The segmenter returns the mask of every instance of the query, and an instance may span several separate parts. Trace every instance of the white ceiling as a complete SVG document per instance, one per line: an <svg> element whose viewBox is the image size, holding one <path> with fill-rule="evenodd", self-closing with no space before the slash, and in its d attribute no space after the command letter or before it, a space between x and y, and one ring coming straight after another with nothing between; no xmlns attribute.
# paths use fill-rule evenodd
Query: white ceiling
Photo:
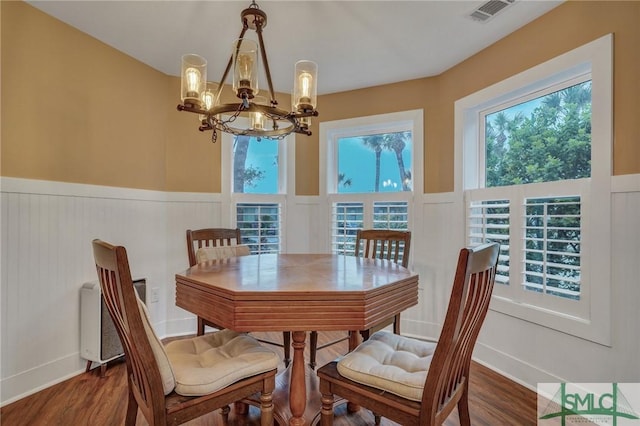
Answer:
<svg viewBox="0 0 640 426"><path fill-rule="evenodd" d="M257 3L269 18L263 34L275 91L291 92L294 65L297 60L308 59L318 63L318 94L324 94L435 75L439 74L557 6L563 1L517 0L484 24L473 20L468 15L487 1L449 0L445 1L293 1L262 0ZM218 81L228 61L233 41L241 31L240 11L249 5L250 0L216 1L27 1L32 5L166 74L179 75L181 54L196 52L208 60L208 80Z"/></svg>

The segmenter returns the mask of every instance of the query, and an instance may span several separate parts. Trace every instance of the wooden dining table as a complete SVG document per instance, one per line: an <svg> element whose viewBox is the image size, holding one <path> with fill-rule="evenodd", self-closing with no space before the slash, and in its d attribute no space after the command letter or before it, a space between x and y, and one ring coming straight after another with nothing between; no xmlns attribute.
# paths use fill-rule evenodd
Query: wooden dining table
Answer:
<svg viewBox="0 0 640 426"><path fill-rule="evenodd" d="M302 425L312 420L307 411L307 387L305 376L304 349L307 331L353 331L370 329L418 303L418 275L405 268L390 261L332 254L262 254L202 262L176 275L176 305L214 323L238 332L253 332L292 331L293 360L289 368L290 380L288 393L289 413L279 411L277 405L274 414L281 424ZM358 343L358 333L351 333L349 348L353 349Z"/></svg>

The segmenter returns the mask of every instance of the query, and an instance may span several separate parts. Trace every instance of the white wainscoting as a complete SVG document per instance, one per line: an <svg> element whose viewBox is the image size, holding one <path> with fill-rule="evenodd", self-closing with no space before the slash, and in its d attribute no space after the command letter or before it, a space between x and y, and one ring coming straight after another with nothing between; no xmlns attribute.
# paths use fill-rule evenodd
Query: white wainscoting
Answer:
<svg viewBox="0 0 640 426"><path fill-rule="evenodd" d="M640 334L636 331L640 323L640 284L640 175L613 176L611 184L612 222L612 347L604 346L490 310L474 353L475 360L534 390L539 382L640 382ZM402 315L402 333L423 338L438 337L445 313L453 277L458 250L464 243L463 200L457 200L453 194L425 195L416 201L412 241L412 266L420 275L420 304Z"/></svg>
<svg viewBox="0 0 640 426"><path fill-rule="evenodd" d="M167 303L165 309L166 314L165 321L165 328L158 331L161 336L172 336L196 332L196 321L195 316L175 305L175 273L187 269L189 265L187 254L186 237L186 230L214 227L228 227L228 223L222 223L221 217L229 217L221 211L224 207L219 194L200 194L168 193L166 207L167 215L166 229L167 251L166 263L167 263L164 293L164 299Z"/></svg>
<svg viewBox="0 0 640 426"><path fill-rule="evenodd" d="M329 252L330 243L329 242L330 233L325 231L329 228L329 212L327 203L322 203L319 197L303 196L288 197L286 205L286 228L285 233L287 253L316 253Z"/></svg>
<svg viewBox="0 0 640 426"><path fill-rule="evenodd" d="M91 240L98 238L127 247L132 275L147 278L147 291L157 287L160 295L158 303L148 303L154 325L161 336L196 329L193 315L175 308L173 274L187 267L185 232L186 228L216 225L215 220L220 207L214 196L199 194L169 194L161 192L9 178L3 177L1 181L1 330L1 404L5 404L84 371L86 361L79 356L79 290L84 282L97 280L91 249Z"/></svg>
<svg viewBox="0 0 640 426"><path fill-rule="evenodd" d="M127 247L133 276L147 278L147 291L158 287L160 300L149 305L155 328L162 337L195 331L195 317L175 306L174 274L187 267L185 230L213 226L229 226L220 219L229 216L219 194L171 193L8 178L1 178L0 210L1 228L1 288L1 372L0 405L6 404L84 371L85 361L79 356L79 290L83 283L96 280L90 241L99 238ZM612 273L613 292L612 347L605 347L505 315L490 311L474 355L477 360L531 388L541 381L640 382L640 336L637 332L640 316L637 306L640 301L640 175L616 177L612 179L613 246ZM459 248L464 244L463 203L452 194L426 194L415 198L411 263L420 276L420 304L402 315L402 327L405 334L426 338L438 336L444 316ZM323 252L328 246L329 210L322 197L291 197L287 199L286 247L289 252Z"/></svg>
<svg viewBox="0 0 640 426"><path fill-rule="evenodd" d="M640 382L640 335L637 330L640 325L640 314L638 308L640 301L640 222L640 174L612 177L611 187L612 219L611 251L612 255L611 264L611 329L612 347L605 346L493 311L489 312L473 356L479 361L534 390L538 382Z"/></svg>
<svg viewBox="0 0 640 426"><path fill-rule="evenodd" d="M447 306L459 249L464 243L464 230L462 226L461 202L455 199L453 192L442 194L427 194L416 198L413 212L415 216L412 223L412 235L410 268L419 273L419 305L410 309L401 315L401 333L411 336L429 339L437 339L445 316Z"/></svg>

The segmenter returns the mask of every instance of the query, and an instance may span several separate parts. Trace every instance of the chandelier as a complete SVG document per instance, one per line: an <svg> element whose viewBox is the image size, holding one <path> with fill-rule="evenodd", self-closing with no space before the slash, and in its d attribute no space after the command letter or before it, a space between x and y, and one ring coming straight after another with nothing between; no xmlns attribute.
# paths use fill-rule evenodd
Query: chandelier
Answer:
<svg viewBox="0 0 640 426"><path fill-rule="evenodd" d="M176 107L180 111L186 111L199 114L200 131L212 131L212 142L216 141L218 132L272 139L281 139L292 133L310 135L311 117L319 116L316 110L317 86L317 64L311 61L302 60L295 63L294 86L291 100L293 109L289 111L279 108L275 96L262 34L267 22L267 16L254 1L241 14L242 29L238 40L234 41L231 55L219 84L207 82L207 61L199 55L189 54L182 56L181 87L181 103ZM222 104L218 102L226 80L233 67L233 89L240 102ZM258 53L262 60L268 86L270 99L258 95ZM257 35L258 42L244 37L248 29L254 30ZM248 118L249 124L243 127L247 120L237 120L238 116Z"/></svg>

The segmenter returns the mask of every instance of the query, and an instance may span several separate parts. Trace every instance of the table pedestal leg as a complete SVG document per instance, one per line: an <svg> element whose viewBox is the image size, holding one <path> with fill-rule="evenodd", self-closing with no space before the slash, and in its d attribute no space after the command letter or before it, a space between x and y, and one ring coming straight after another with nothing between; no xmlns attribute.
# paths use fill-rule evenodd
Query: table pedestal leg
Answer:
<svg viewBox="0 0 640 426"><path fill-rule="evenodd" d="M353 351L360 343L360 333L357 331L349 331L349 352ZM347 409L349 413L353 413L357 412L360 408L360 406L351 402L347 402Z"/></svg>
<svg viewBox="0 0 640 426"><path fill-rule="evenodd" d="M289 421L290 426L304 425L305 421L303 416L306 406L305 362L304 361L304 351L306 336L306 332L294 331L292 334L293 360L291 366L291 377L289 401L292 417Z"/></svg>

